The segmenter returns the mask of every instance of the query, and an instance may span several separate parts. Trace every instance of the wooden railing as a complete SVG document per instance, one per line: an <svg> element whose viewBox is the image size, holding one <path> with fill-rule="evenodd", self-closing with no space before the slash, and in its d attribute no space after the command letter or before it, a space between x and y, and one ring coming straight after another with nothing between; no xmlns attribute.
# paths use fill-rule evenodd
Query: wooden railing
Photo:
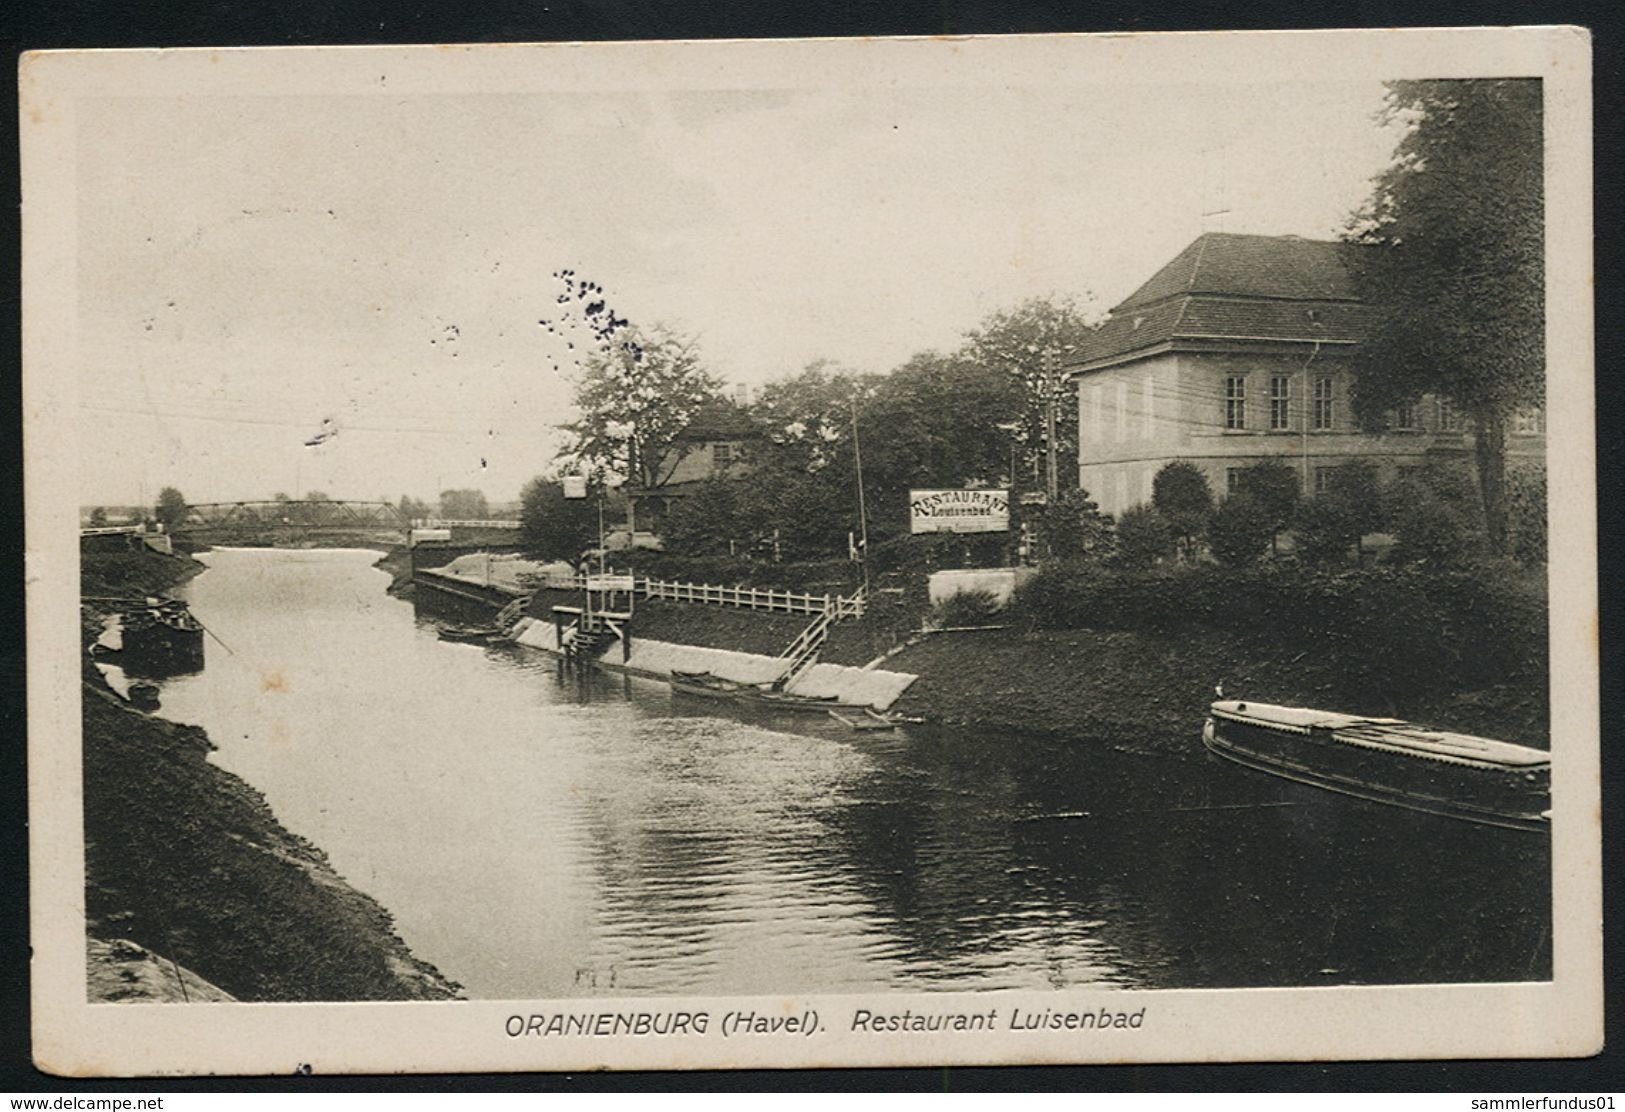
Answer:
<svg viewBox="0 0 1625 1112"><path fill-rule="evenodd" d="M818 615L830 610L832 619L860 616L864 613L864 597L861 591L851 596L823 595L746 587L735 587L637 578L634 591L645 598L715 605L776 613ZM545 586L552 589L587 590L588 580L586 576L553 574L546 577Z"/></svg>

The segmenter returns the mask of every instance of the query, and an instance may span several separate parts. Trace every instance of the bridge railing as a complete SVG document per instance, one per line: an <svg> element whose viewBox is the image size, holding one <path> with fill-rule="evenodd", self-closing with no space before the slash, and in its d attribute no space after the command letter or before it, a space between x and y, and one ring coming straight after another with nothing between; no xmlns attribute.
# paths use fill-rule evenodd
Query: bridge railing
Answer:
<svg viewBox="0 0 1625 1112"><path fill-rule="evenodd" d="M449 519L428 518L424 519L415 519L411 522L412 528L453 528L457 527L468 528L518 529L522 526L518 520L510 519Z"/></svg>
<svg viewBox="0 0 1625 1112"><path fill-rule="evenodd" d="M128 534L143 534L147 529L142 523L132 525L80 528L80 537Z"/></svg>

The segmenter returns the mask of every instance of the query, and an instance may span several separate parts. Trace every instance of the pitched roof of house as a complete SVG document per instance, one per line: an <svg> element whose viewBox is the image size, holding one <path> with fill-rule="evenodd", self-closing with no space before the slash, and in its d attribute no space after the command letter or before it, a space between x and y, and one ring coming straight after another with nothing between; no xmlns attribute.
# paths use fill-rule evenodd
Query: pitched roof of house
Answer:
<svg viewBox="0 0 1625 1112"><path fill-rule="evenodd" d="M1347 244L1291 237L1206 233L1194 241L1114 309L1072 362L1080 368L1180 340L1246 340L1353 343L1363 338L1371 313L1357 298L1349 269L1350 253L1361 249Z"/></svg>
<svg viewBox="0 0 1625 1112"><path fill-rule="evenodd" d="M751 419L745 410L729 401L718 400L706 403L699 408L677 439L695 441L725 441L751 438L762 435L760 428Z"/></svg>

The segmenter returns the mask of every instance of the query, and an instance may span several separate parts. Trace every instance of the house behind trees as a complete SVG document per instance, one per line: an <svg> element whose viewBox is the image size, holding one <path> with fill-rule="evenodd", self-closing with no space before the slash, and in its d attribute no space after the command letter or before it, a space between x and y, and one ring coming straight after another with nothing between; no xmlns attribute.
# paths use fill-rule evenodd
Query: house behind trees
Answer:
<svg viewBox="0 0 1625 1112"><path fill-rule="evenodd" d="M718 399L701 407L673 443L658 472L667 477L660 487L636 494L636 521L639 531L659 533L669 514L681 500L707 480L718 478L738 478L750 473L764 441L764 432L741 405L734 401Z"/></svg>
<svg viewBox="0 0 1625 1112"><path fill-rule="evenodd" d="M1251 464L1274 457L1294 467L1304 495L1321 493L1335 485L1339 466L1372 463L1383 481L1435 461L1471 462L1470 422L1448 400L1427 396L1390 412L1382 431L1362 430L1353 410L1350 354L1380 320L1356 297L1346 261L1361 246L1295 237L1209 233L1202 235L1115 308L1067 369L1077 388L1079 423L1078 482L1111 515L1151 500L1153 476L1170 460L1185 459L1201 469L1216 494L1235 490ZM1532 464L1544 459L1544 426L1537 411L1515 420L1509 444L1509 464Z"/></svg>

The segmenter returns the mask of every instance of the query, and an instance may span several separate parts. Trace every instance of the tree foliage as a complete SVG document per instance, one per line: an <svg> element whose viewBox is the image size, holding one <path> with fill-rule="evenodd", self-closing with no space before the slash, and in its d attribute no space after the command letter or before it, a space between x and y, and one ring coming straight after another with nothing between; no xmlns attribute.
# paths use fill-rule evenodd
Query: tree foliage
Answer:
<svg viewBox="0 0 1625 1112"><path fill-rule="evenodd" d="M1393 81L1388 87L1386 118L1407 126L1390 167L1375 180L1373 195L1350 228L1350 238L1364 246L1349 256L1361 297L1379 310L1376 323L1356 354L1355 404L1367 424L1388 409L1431 392L1449 398L1471 417L1484 521L1492 546L1504 552L1508 541L1505 448L1507 422L1521 408L1542 405L1545 361L1542 87L1538 79Z"/></svg>
<svg viewBox="0 0 1625 1112"><path fill-rule="evenodd" d="M1393 505L1391 524L1396 543L1388 556L1396 562L1426 564L1438 567L1447 567L1468 563L1481 554L1485 543L1485 535L1479 523L1461 502L1443 496L1424 482L1400 483L1389 502Z"/></svg>
<svg viewBox="0 0 1625 1112"><path fill-rule="evenodd" d="M1275 458L1267 458L1248 467L1244 472L1241 488L1250 498L1254 510L1268 527L1272 536L1286 528L1290 522L1300 495L1299 473L1285 461Z"/></svg>
<svg viewBox="0 0 1625 1112"><path fill-rule="evenodd" d="M1314 565L1330 564L1346 560L1359 540L1361 534L1345 501L1327 494L1308 498L1299 503L1293 522L1294 551L1302 562Z"/></svg>
<svg viewBox="0 0 1625 1112"><path fill-rule="evenodd" d="M1153 478L1153 505L1172 529L1188 557L1194 555L1194 540L1204 532L1213 506L1212 492L1205 476L1195 465L1185 460L1172 460L1160 469Z"/></svg>
<svg viewBox="0 0 1625 1112"><path fill-rule="evenodd" d="M747 485L730 478L718 477L705 480L680 500L668 514L662 532L662 538L667 550L687 556L737 555L753 548L758 530L741 511Z"/></svg>
<svg viewBox="0 0 1625 1112"><path fill-rule="evenodd" d="M598 538L599 490L589 490L589 498L566 499L560 481L537 476L526 483L521 492L520 526L521 540L528 555L541 560L565 560L578 567L581 554L596 546Z"/></svg>
<svg viewBox="0 0 1625 1112"><path fill-rule="evenodd" d="M1062 372L1093 330L1087 307L1070 297L1032 298L1012 308L995 312L968 334L961 355L1010 379L1020 390L1020 406L1013 418L1020 421L1019 441L1024 463L1036 464L1043 459L1046 409L1053 403L1057 414L1056 468L1065 486L1075 474L1078 448L1077 411L1072 401L1072 387Z"/></svg>
<svg viewBox="0 0 1625 1112"><path fill-rule="evenodd" d="M1209 518L1207 532L1210 551L1215 559L1228 566L1242 566L1253 563L1268 551L1275 532L1273 519L1262 502L1245 488L1223 499Z"/></svg>
<svg viewBox="0 0 1625 1112"><path fill-rule="evenodd" d="M639 491L656 490L667 482L681 457L675 450L679 438L703 405L720 399L720 382L702 367L694 340L659 326L649 330L627 327L618 342L606 346L587 359L573 395L580 418L564 427L572 439L561 455L561 461L602 478L624 481Z"/></svg>
<svg viewBox="0 0 1625 1112"><path fill-rule="evenodd" d="M188 510L188 505L184 496L177 488L165 486L159 493L154 512L157 521L164 526L166 530L171 530L184 521Z"/></svg>
<svg viewBox="0 0 1625 1112"><path fill-rule="evenodd" d="M1128 569L1148 569L1174 555L1175 539L1173 529L1152 504L1141 504L1124 511L1116 522L1116 545L1114 561L1118 566Z"/></svg>
<svg viewBox="0 0 1625 1112"><path fill-rule="evenodd" d="M1071 487L1062 490L1055 502L1045 507L1036 524L1037 538L1048 556L1058 559L1073 559L1083 557L1103 558L1109 555L1114 542L1115 532L1112 519L1100 512L1098 506L1082 488Z"/></svg>
<svg viewBox="0 0 1625 1112"><path fill-rule="evenodd" d="M439 496L437 516L444 520L482 520L490 517L488 502L485 494L477 489L464 488L442 491Z"/></svg>
<svg viewBox="0 0 1625 1112"><path fill-rule="evenodd" d="M1344 559L1357 549L1363 536L1386 528L1390 519L1390 501L1379 484L1375 468L1368 463L1355 462L1337 466L1327 491L1299 503L1292 524L1297 553L1301 560L1316 564L1333 563Z"/></svg>

